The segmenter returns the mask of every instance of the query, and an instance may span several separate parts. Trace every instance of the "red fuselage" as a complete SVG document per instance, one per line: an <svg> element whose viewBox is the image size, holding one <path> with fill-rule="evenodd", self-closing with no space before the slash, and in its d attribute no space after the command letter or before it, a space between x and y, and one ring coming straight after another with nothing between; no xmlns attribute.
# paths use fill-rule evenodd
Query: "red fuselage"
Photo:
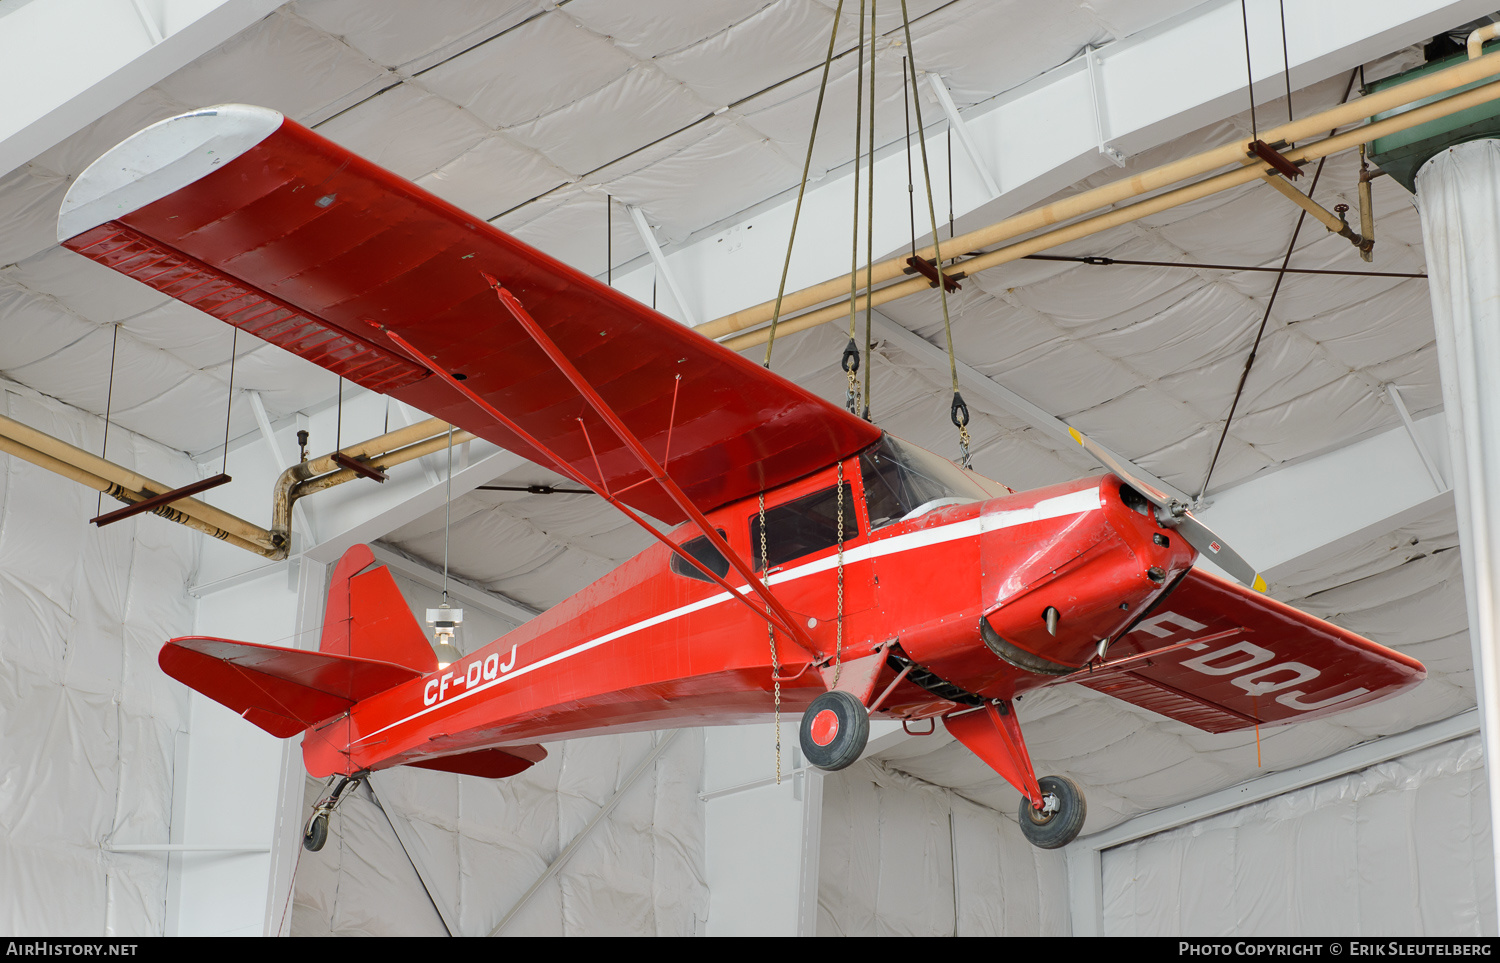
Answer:
<svg viewBox="0 0 1500 963"><path fill-rule="evenodd" d="M1044 671L1077 668L1094 656L1101 640L1115 638L1194 561L1194 550L1123 500L1118 479L1100 476L1023 493L931 508L872 528L859 457L845 460L846 499L843 556L842 646L839 637L839 547L807 534L807 554L771 563L769 584L779 599L806 627L817 653L808 652L778 631L774 641L783 710L796 714L827 687L818 669L831 673L836 653L844 667L878 652L881 657L873 691L882 693L908 663L914 667L881 703L877 717L911 720L946 714L974 696L1007 700L1052 678ZM766 720L775 711L772 645L765 620L714 583L693 574L664 545L654 545L564 602L450 666L362 700L345 715L304 737L305 765L314 776L376 769L484 748L544 742L590 732L645 730ZM753 498L712 511L708 518L741 557L758 561L760 506ZM836 490L838 465L767 494L766 513ZM686 525L672 537L680 545L700 536L698 529ZM1057 609L1056 635L1049 632L1044 613ZM728 580L743 592L745 582L731 572ZM782 555L804 546L783 541Z"/></svg>

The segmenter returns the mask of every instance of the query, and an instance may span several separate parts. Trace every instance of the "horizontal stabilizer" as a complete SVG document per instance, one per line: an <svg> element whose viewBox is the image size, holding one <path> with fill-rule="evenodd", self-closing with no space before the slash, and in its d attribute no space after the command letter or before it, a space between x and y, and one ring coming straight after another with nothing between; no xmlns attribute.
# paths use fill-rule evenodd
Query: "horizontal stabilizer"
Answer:
<svg viewBox="0 0 1500 963"><path fill-rule="evenodd" d="M1263 595L1194 568L1156 609L1109 649L1109 663L1092 674L1075 674L1065 678L1206 731L1221 732L1309 720L1387 698L1418 684L1425 676L1425 668L1416 660Z"/></svg>
<svg viewBox="0 0 1500 963"><path fill-rule="evenodd" d="M420 761L406 763L412 766L453 773L491 778L501 778L511 776L523 771L546 757L545 748L535 745L508 747L504 749L483 749Z"/></svg>
<svg viewBox="0 0 1500 963"><path fill-rule="evenodd" d="M246 720L279 737L287 738L340 713L359 701L423 674L417 670L390 663L352 657L204 637L184 637L167 641L158 657L159 665L165 673L242 715Z"/></svg>

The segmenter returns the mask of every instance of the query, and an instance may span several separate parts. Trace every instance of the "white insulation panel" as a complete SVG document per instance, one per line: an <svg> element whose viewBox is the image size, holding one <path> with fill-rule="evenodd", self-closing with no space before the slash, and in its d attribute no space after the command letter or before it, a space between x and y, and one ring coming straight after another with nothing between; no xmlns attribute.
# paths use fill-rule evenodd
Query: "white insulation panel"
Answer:
<svg viewBox="0 0 1500 963"><path fill-rule="evenodd" d="M1109 850L1102 853L1103 933L1113 936L1476 936L1496 933L1496 920L1486 778L1479 736L1470 736Z"/></svg>
<svg viewBox="0 0 1500 963"><path fill-rule="evenodd" d="M919 780L874 761L863 761L842 772L825 776L819 867L817 935L868 936L1058 936L1071 934L1066 866L1062 854L1033 848L1023 837L1014 816L978 804L949 789Z"/></svg>
<svg viewBox="0 0 1500 963"><path fill-rule="evenodd" d="M192 606L185 589L196 567L201 535L147 515L97 530L86 523L97 511L97 493L15 458L0 459L0 894L0 933L128 937L165 933L168 856L162 853L113 853L109 845L166 843L171 832L177 732L186 728L188 692L159 671L155 659L162 640L192 631ZM102 442L102 423L93 416L0 382L0 412L96 453ZM109 437L110 459L172 485L197 479L187 457L117 428Z"/></svg>
<svg viewBox="0 0 1500 963"><path fill-rule="evenodd" d="M666 734L639 733L550 743L548 758L518 776L494 780L401 767L381 772L343 803L331 821L329 842L320 853L303 853L298 868L291 931L292 936L488 935L621 787L624 780ZM652 767L622 793L618 804L504 928L502 935L696 935L707 917L708 891L704 876L703 804L697 797L704 739L699 732L680 733ZM326 791L323 781L308 780L308 807Z"/></svg>

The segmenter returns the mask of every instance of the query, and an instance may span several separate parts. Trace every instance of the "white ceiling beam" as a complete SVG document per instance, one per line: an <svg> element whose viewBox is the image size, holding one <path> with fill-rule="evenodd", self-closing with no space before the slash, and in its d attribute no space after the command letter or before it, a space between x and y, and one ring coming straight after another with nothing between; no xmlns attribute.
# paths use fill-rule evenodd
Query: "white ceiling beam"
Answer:
<svg viewBox="0 0 1500 963"><path fill-rule="evenodd" d="M1213 494L1208 507L1195 514L1274 583L1277 570L1301 567L1387 533L1452 501L1447 481L1435 484L1417 442L1417 437L1439 466L1447 465L1446 424L1441 412L1414 421L1412 434L1401 426Z"/></svg>
<svg viewBox="0 0 1500 963"><path fill-rule="evenodd" d="M986 191L991 198L1000 196L1001 191L989 169L954 101L945 83L937 73L927 73L930 89L938 101L949 124L949 129L957 134L961 144L982 181Z"/></svg>
<svg viewBox="0 0 1500 963"><path fill-rule="evenodd" d="M976 397L1009 412L1040 431L1066 443L1066 449L1077 453L1079 463L1092 466L1096 463L1071 437L1066 423L959 359L956 364L962 390L966 393L966 400ZM946 350L927 341L879 312L872 312L872 329L882 340L895 344L906 353L922 361L935 370L947 372L948 356ZM1193 502L1192 498L1117 452L1105 448L1108 453L1140 478L1172 496L1186 502Z"/></svg>
<svg viewBox="0 0 1500 963"><path fill-rule="evenodd" d="M696 315L676 282L673 269L667 262L643 211L637 206L627 205L626 208L640 237L647 248L650 256L672 296L681 315L678 319L690 327L697 326Z"/></svg>
<svg viewBox="0 0 1500 963"><path fill-rule="evenodd" d="M6 109L0 112L0 174L8 173L214 48L279 7L284 0L155 0L148 11L136 0L32 0L0 15L0 89L6 90Z"/></svg>
<svg viewBox="0 0 1500 963"><path fill-rule="evenodd" d="M447 591L450 596L469 607L485 611L503 621L519 626L539 614L538 610L499 593L481 588L450 574L445 584L442 572L423 562L393 550L386 544L373 542L370 547L377 561L404 576L435 591Z"/></svg>
<svg viewBox="0 0 1500 963"><path fill-rule="evenodd" d="M340 532L305 550L304 556L323 563L334 562L353 545L377 541L395 529L442 507L448 499L448 486L444 484L424 487L425 478L418 482L413 475L404 480L392 477L376 491L369 485L361 485L362 494L347 498L356 481L321 494L317 506L319 530ZM457 498L528 462L517 454L491 448L489 453L452 477L451 496Z"/></svg>

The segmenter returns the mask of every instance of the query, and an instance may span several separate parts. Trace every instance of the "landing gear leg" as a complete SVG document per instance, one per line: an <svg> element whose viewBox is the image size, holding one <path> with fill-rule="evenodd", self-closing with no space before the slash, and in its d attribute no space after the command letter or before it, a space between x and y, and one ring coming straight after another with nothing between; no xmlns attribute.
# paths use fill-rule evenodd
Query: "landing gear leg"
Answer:
<svg viewBox="0 0 1500 963"><path fill-rule="evenodd" d="M1078 785L1066 777L1049 776L1038 781L1010 702L1002 701L984 704L982 709L944 717L944 723L950 733L1022 793L1020 820L1023 833L1032 844L1045 849L1061 848L1078 836L1086 816L1086 803Z"/></svg>
<svg viewBox="0 0 1500 963"><path fill-rule="evenodd" d="M352 776L339 776L331 792L318 802L304 828L302 843L305 849L311 852L319 852L327 841L329 818L341 803L368 775L368 771L363 771Z"/></svg>

